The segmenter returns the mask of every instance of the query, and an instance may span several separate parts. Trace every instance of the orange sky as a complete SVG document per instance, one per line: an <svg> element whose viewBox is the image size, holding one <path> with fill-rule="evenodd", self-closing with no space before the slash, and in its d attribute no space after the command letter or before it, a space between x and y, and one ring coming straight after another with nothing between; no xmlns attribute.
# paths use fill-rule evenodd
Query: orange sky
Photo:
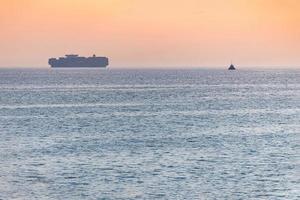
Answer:
<svg viewBox="0 0 300 200"><path fill-rule="evenodd" d="M111 67L210 67L227 65L230 60L241 66L300 67L300 0L164 0L9 0L0 0L0 67L47 67L47 58L56 57L69 53L76 53L87 56L92 54L105 55L111 58Z"/></svg>

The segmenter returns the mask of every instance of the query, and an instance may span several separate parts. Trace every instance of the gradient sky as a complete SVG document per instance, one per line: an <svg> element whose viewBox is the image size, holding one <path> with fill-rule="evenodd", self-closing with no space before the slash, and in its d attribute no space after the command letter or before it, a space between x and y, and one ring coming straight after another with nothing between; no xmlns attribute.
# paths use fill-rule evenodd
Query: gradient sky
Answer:
<svg viewBox="0 0 300 200"><path fill-rule="evenodd" d="M86 56L94 54L110 56L112 67L212 67L225 66L232 60L238 65L246 67L252 66L289 67L295 67L300 66L300 0L294 0L157 0L0 0L0 67L48 67L47 61L49 57L58 57L68 53L76 53Z"/></svg>

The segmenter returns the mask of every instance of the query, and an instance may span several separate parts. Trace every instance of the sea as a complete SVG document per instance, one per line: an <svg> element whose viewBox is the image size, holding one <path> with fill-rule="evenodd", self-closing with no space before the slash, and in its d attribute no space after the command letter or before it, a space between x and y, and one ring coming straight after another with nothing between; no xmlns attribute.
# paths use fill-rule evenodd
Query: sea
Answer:
<svg viewBox="0 0 300 200"><path fill-rule="evenodd" d="M231 71L216 69L166 70L124 70L110 69L106 70L88 69L0 69L0 199L60 199L93 199L97 200L132 199L284 199L294 200L300 199L300 70L243 70Z"/></svg>

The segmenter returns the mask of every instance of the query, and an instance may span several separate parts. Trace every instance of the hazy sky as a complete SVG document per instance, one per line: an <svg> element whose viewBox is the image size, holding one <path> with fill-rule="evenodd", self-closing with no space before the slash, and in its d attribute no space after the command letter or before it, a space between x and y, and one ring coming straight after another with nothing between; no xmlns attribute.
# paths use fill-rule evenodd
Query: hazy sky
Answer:
<svg viewBox="0 0 300 200"><path fill-rule="evenodd" d="M207 67L227 65L232 60L240 66L288 66L293 67L300 66L300 0L295 0L0 0L0 67L48 67L47 61L49 57L57 57L69 53L76 53L86 56L94 54L110 56L112 67L195 67L200 66Z"/></svg>

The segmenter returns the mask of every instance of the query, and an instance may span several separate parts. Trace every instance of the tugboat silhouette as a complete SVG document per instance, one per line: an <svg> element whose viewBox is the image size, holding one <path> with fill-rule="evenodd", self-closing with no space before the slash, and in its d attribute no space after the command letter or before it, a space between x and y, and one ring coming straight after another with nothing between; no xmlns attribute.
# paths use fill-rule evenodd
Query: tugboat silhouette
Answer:
<svg viewBox="0 0 300 200"><path fill-rule="evenodd" d="M231 63L230 68L229 66L228 70L236 70L235 66Z"/></svg>

